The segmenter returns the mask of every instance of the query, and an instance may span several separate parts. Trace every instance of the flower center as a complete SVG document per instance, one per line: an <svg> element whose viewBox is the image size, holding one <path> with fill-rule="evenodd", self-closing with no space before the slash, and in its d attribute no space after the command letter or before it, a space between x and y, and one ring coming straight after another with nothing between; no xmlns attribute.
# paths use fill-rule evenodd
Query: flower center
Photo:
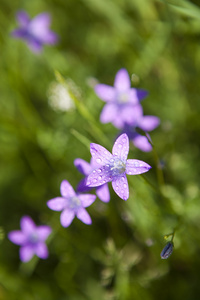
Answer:
<svg viewBox="0 0 200 300"><path fill-rule="evenodd" d="M35 232L34 232L30 234L29 238L28 238L30 243L33 244L33 245L38 243L39 238L37 233Z"/></svg>
<svg viewBox="0 0 200 300"><path fill-rule="evenodd" d="M129 96L126 92L122 92L118 94L118 101L120 104L124 104L124 103L128 102L129 98Z"/></svg>
<svg viewBox="0 0 200 300"><path fill-rule="evenodd" d="M75 197L70 198L69 208L75 210L81 206L81 202L79 198L77 196L73 196Z"/></svg>
<svg viewBox="0 0 200 300"><path fill-rule="evenodd" d="M122 161L123 160L118 159L114 160L114 161L111 167L112 175L115 176L119 175L125 172L126 166L126 164Z"/></svg>

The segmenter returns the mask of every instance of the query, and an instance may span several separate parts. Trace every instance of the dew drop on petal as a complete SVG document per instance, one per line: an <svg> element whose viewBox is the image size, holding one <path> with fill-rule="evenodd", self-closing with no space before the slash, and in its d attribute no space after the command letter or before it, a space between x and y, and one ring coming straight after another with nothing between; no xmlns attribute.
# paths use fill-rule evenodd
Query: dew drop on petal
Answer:
<svg viewBox="0 0 200 300"><path fill-rule="evenodd" d="M126 138L123 138L122 141L124 143L126 143Z"/></svg>
<svg viewBox="0 0 200 300"><path fill-rule="evenodd" d="M123 182L125 179L123 175L121 179L122 179Z"/></svg>
<svg viewBox="0 0 200 300"><path fill-rule="evenodd" d="M103 171L100 169L98 169L97 172L100 173Z"/></svg>
<svg viewBox="0 0 200 300"><path fill-rule="evenodd" d="M124 188L127 188L127 184L125 183L123 184Z"/></svg>
<svg viewBox="0 0 200 300"><path fill-rule="evenodd" d="M98 178L98 180L101 180L102 178L101 174Z"/></svg>
<svg viewBox="0 0 200 300"><path fill-rule="evenodd" d="M122 144L118 144L118 148L122 148Z"/></svg>
<svg viewBox="0 0 200 300"><path fill-rule="evenodd" d="M102 161L102 159L101 158L97 158L96 161L97 163L101 163Z"/></svg>
<svg viewBox="0 0 200 300"><path fill-rule="evenodd" d="M96 183L97 181L97 179L93 179L93 183Z"/></svg>

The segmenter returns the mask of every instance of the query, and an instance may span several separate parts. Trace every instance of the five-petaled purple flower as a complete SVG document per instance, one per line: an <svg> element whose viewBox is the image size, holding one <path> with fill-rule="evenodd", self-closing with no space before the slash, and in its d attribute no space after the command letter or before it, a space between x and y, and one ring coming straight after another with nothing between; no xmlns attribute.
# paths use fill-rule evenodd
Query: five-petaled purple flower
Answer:
<svg viewBox="0 0 200 300"><path fill-rule="evenodd" d="M61 225L64 227L68 227L71 223L75 216L83 222L88 225L92 223L92 221L89 214L88 213L84 208L89 206L95 201L96 197L95 195L89 194L77 194L67 180L63 180L60 187L60 190L62 197L57 197L48 201L47 206L51 209L57 211L62 211L60 218Z"/></svg>
<svg viewBox="0 0 200 300"><path fill-rule="evenodd" d="M21 231L19 230L11 231L8 235L8 239L9 237L10 241L16 244L21 246L20 251L20 257L21 261L25 262L29 262L35 253L39 258L46 259L48 256L48 250L45 241L48 237L52 231L50 227L45 225L37 226L35 224L32 219L28 216L23 216L21 219L20 223L21 227Z"/></svg>
<svg viewBox="0 0 200 300"><path fill-rule="evenodd" d="M147 91L141 89L131 88L131 82L128 73L126 69L121 69L117 72L114 83L114 87L103 84L97 84L95 87L95 91L99 98L106 102L107 102L103 109L101 113L100 119L102 123L106 123L110 122L116 127L121 129L123 127L124 123L131 124L135 111L135 107L141 100L147 96Z"/></svg>
<svg viewBox="0 0 200 300"><path fill-rule="evenodd" d="M137 132L136 128L138 128L142 129L146 133L153 130L160 124L160 120L158 117L149 115L145 116L143 114L143 110L141 105L137 105L135 108L135 112L132 120L132 124L124 124L124 128L122 129L122 133L126 133L135 146L136 147L145 152L148 152L152 150L152 147L147 138L147 137L142 135Z"/></svg>
<svg viewBox="0 0 200 300"><path fill-rule="evenodd" d="M53 32L49 30L50 22L51 24L51 19L49 14L44 12L38 15L31 20L28 14L24 11L19 11L17 14L17 19L20 27L12 32L13 37L22 39L27 42L27 44L32 51L36 53L42 52L42 48L44 44L56 44L58 40L58 36Z"/></svg>
<svg viewBox="0 0 200 300"><path fill-rule="evenodd" d="M92 143L90 146L90 150L92 157L102 166L92 171L92 172L87 178L86 184L90 187L94 187L99 186L108 182L112 181L112 185L114 190L118 196L124 200L128 200L129 194L128 182L126 176L127 175L135 175L144 173L148 171L152 167L144 162L139 160L133 159L127 159L128 154L129 150L129 140L127 134L123 133L125 134L120 135L115 142L112 150L112 154L106 149L100 145Z"/></svg>
<svg viewBox="0 0 200 300"><path fill-rule="evenodd" d="M91 188L87 186L86 185L87 176L95 169L99 166L92 157L90 163L89 163L82 159L78 158L76 160L75 158L74 164L81 173L86 176L86 177L81 180L78 185L77 190L79 192L86 192L91 190ZM100 186L96 187L96 193L100 200L104 202L109 202L110 198L109 188L107 183Z"/></svg>

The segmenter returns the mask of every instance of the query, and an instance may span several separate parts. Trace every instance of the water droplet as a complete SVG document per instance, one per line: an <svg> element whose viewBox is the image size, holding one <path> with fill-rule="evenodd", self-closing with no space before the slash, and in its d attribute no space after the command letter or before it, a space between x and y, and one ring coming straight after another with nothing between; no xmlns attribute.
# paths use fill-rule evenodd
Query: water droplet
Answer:
<svg viewBox="0 0 200 300"><path fill-rule="evenodd" d="M101 163L102 161L102 159L101 158L97 158L96 161L97 163Z"/></svg>
<svg viewBox="0 0 200 300"><path fill-rule="evenodd" d="M91 173L95 174L96 172L96 170L92 170L94 171Z"/></svg>
<svg viewBox="0 0 200 300"><path fill-rule="evenodd" d="M98 180L101 180L102 178L101 174L98 178Z"/></svg>
<svg viewBox="0 0 200 300"><path fill-rule="evenodd" d="M125 183L123 184L124 188L127 188L127 184Z"/></svg>
<svg viewBox="0 0 200 300"><path fill-rule="evenodd" d="M97 179L93 179L93 183L96 183L97 181Z"/></svg>
<svg viewBox="0 0 200 300"><path fill-rule="evenodd" d="M120 187L116 186L116 190L119 190L119 188Z"/></svg>
<svg viewBox="0 0 200 300"><path fill-rule="evenodd" d="M113 158L111 159L110 160L111 163L114 162L114 159Z"/></svg>
<svg viewBox="0 0 200 300"><path fill-rule="evenodd" d="M122 144L118 144L118 148L122 148Z"/></svg>
<svg viewBox="0 0 200 300"><path fill-rule="evenodd" d="M99 174L103 171L101 169L97 169L97 171Z"/></svg>
<svg viewBox="0 0 200 300"><path fill-rule="evenodd" d="M122 141L124 143L126 143L127 140L125 139L127 138L123 138Z"/></svg>
<svg viewBox="0 0 200 300"><path fill-rule="evenodd" d="M123 182L125 179L125 177L123 175L121 179Z"/></svg>

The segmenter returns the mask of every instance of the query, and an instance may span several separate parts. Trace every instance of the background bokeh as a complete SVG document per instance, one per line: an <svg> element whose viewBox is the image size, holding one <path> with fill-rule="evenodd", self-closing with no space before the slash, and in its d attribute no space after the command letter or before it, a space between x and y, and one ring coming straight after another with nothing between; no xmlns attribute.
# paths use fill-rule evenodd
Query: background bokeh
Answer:
<svg viewBox="0 0 200 300"><path fill-rule="evenodd" d="M198 0L191 1L177 0L166 1L152 0L18 0L1 0L0 17L0 199L0 299L11 300L87 300L133 299L137 300L174 299L195 300L199 298L200 288L200 210L199 199L200 161L199 157L200 131L200 5ZM116 72L121 68L126 68L132 78L132 86L149 90L149 96L142 102L144 113L158 116L162 123L151 135L155 150L145 154L130 144L129 158L142 159L153 167L145 176L129 176L130 196L126 203L118 197L110 186L111 201L106 204L97 199L88 210L94 223L89 227L76 219L69 228L60 227L59 213L50 211L45 203L60 194L59 187L62 180L67 179L75 187L82 177L72 164L76 157L90 160L89 145L91 141L101 144L110 150L118 132L111 124L100 124L99 116L104 103L95 95L93 87L97 81L112 85ZM45 10L53 16L51 29L59 34L60 40L57 46L45 46L42 55L34 55L22 41L13 39L9 33L17 26L15 15L20 8L26 10L33 17ZM50 255L47 260L39 260L35 257L29 263L21 264L18 254L19 247L11 243L7 237L8 232L19 228L19 220L24 215L30 215L37 224L47 224L53 227L53 233L48 241ZM164 236L175 230L173 254L166 260L161 260L160 253L166 242ZM74 101L70 110L66 110L65 102Z"/></svg>

